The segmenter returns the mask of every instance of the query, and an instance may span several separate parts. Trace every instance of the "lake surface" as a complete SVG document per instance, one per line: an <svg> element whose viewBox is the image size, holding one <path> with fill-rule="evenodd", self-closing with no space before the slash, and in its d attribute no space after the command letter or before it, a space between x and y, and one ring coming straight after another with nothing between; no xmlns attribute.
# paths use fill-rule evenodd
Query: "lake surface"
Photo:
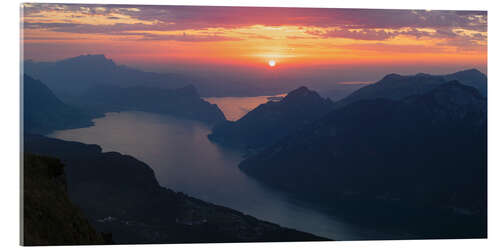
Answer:
<svg viewBox="0 0 500 250"><path fill-rule="evenodd" d="M107 113L105 117L94 120L95 126L85 128L57 131L49 136L60 139L100 145L105 152L114 151L133 156L152 167L159 182L163 186L215 204L226 206L256 217L265 220L287 227L338 240L347 240L373 238L379 233L366 231L343 222L338 218L323 213L313 208L304 202L293 199L288 195L269 188L241 172L237 164L243 159L240 153L214 144L206 138L211 129L203 123L162 115L140 112L122 112L118 113Z"/></svg>
<svg viewBox="0 0 500 250"><path fill-rule="evenodd" d="M283 97L287 94L280 94L273 96L267 96L245 97L227 97L207 98L203 98L207 101L214 104L217 104L218 106L223 112L226 117L226 119L231 121L235 121L244 116L245 114L254 109L260 104L268 102L268 98L273 97Z"/></svg>

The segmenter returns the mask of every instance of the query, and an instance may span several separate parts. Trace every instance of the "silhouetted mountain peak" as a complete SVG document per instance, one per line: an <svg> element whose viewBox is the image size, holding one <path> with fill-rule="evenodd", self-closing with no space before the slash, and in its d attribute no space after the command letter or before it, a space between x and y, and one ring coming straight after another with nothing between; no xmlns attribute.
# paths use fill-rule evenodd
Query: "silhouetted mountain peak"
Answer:
<svg viewBox="0 0 500 250"><path fill-rule="evenodd" d="M292 90L289 94L297 93L295 94L302 94L307 93L312 91L310 90L306 87L304 86L302 86L294 90Z"/></svg>
<svg viewBox="0 0 500 250"><path fill-rule="evenodd" d="M212 130L212 134L209 135L209 139L224 144L250 149L258 149L272 144L286 136L291 132L303 126L311 123L329 112L333 107L331 100L322 98L318 93L305 87L300 87L290 92L282 101L270 101L257 107L235 122L227 122L216 125Z"/></svg>
<svg viewBox="0 0 500 250"><path fill-rule="evenodd" d="M395 80L400 79L404 76L394 73L390 73L392 74L389 74L383 77L383 79L381 81Z"/></svg>
<svg viewBox="0 0 500 250"><path fill-rule="evenodd" d="M466 70L459 71L453 74L457 74L472 75L483 75L483 73L478 70L474 68L470 69L466 69Z"/></svg>
<svg viewBox="0 0 500 250"><path fill-rule="evenodd" d="M446 75L433 75L424 73L420 73L413 75L407 75L389 74L379 81L361 88L354 92L350 95L336 103L336 107L341 107L354 102L365 99L376 99L381 98L393 100L401 100L407 97L423 94L441 85L453 80L458 80L460 84L473 87L478 90L483 97L486 97L487 83L487 76L476 69L470 69Z"/></svg>
<svg viewBox="0 0 500 250"><path fill-rule="evenodd" d="M447 80L458 80L463 84L468 85L472 85L474 86L479 85L479 87L483 87L486 88L486 84L487 78L485 74L476 69L466 69L468 70L459 71L445 76ZM480 92L483 91L485 95L485 89L479 88Z"/></svg>
<svg viewBox="0 0 500 250"><path fill-rule="evenodd" d="M55 94L63 100L69 101L76 96L80 96L93 87L103 85L126 87L141 86L147 86L172 89L182 87L191 82L184 77L176 74L164 74L144 71L117 64L111 59L101 54L96 55L82 55L53 62L41 62L25 61L23 70L28 74L43 81Z"/></svg>
<svg viewBox="0 0 500 250"><path fill-rule="evenodd" d="M460 71L444 76L446 80L450 81L453 80L458 80L461 84L473 87L477 89L482 96L486 97L487 95L487 76L478 70L476 69L469 69L461 71Z"/></svg>
<svg viewBox="0 0 500 250"><path fill-rule="evenodd" d="M405 82L409 80L417 81L421 81L429 79L438 80L442 80L444 81L441 76L434 76L429 74L423 73L418 73L414 75L401 75L393 73L392 74L386 75L383 79L376 83L374 84L392 84L396 83Z"/></svg>
<svg viewBox="0 0 500 250"><path fill-rule="evenodd" d="M284 103L294 102L311 101L319 100L321 101L325 100L316 92L311 90L304 86L302 86L288 93L287 96L281 101Z"/></svg>
<svg viewBox="0 0 500 250"><path fill-rule="evenodd" d="M97 54L91 55L93 54L89 54L85 55L82 55L70 58L60 61L58 62L63 63L72 63L86 65L90 65L102 67L103 66L116 66L116 65L112 59L108 59L105 55L101 54Z"/></svg>

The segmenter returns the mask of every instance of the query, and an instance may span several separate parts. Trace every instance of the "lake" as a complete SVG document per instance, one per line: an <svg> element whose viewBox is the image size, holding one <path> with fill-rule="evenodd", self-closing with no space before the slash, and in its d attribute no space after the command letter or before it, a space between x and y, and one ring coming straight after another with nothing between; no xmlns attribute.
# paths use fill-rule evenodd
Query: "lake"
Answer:
<svg viewBox="0 0 500 250"><path fill-rule="evenodd" d="M218 106L223 112L226 117L226 119L231 121L235 121L244 116L245 114L254 109L259 105L267 102L270 98L283 97L287 94L280 94L273 96L267 96L245 97L225 97L203 98L207 101L214 104L217 104Z"/></svg>
<svg viewBox="0 0 500 250"><path fill-rule="evenodd" d="M122 112L118 113L107 113L105 117L94 120L95 125L91 127L57 131L49 136L60 139L100 145L105 152L114 151L133 156L152 167L159 182L163 186L215 204L226 206L256 217L265 220L287 227L338 240L350 240L367 238L384 237L373 231L366 231L346 223L334 216L322 213L305 202L294 199L288 195L266 187L245 174L238 167L238 163L243 159L241 153L227 148L221 147L209 141L206 136L210 133L210 127L200 122L176 118L170 116L140 112ZM244 107L253 101L241 100ZM235 112L231 117L237 117ZM261 99L264 103L268 99ZM238 107L237 102L233 106ZM225 99L226 104L230 102Z"/></svg>

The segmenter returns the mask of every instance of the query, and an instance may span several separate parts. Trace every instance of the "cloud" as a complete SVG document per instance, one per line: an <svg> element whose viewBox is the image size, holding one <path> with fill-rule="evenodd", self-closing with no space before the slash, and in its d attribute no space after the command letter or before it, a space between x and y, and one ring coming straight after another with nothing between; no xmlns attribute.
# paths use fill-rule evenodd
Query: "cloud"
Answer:
<svg viewBox="0 0 500 250"><path fill-rule="evenodd" d="M42 22L40 23L25 23L23 28L30 29L49 29L53 31L83 34L93 33L94 34L103 34L119 36L131 36L135 37L139 36L138 40L156 40L194 42L221 41L229 41L242 40L238 38L228 37L216 34L197 35L184 33L182 34L158 34L147 32L135 31L140 30L145 26L140 24L134 25L117 24L111 25L93 25L69 23L46 23ZM35 38L25 37L26 39L47 40L72 40L71 38L51 37Z"/></svg>
<svg viewBox="0 0 500 250"><path fill-rule="evenodd" d="M352 30L340 29L333 29L335 30L321 31L314 30L312 31L307 31L308 34L318 36L322 38L345 38L359 40L386 40L392 38L399 33L393 33L380 30L379 31L371 29Z"/></svg>
<svg viewBox="0 0 500 250"><path fill-rule="evenodd" d="M272 26L291 25L301 27L305 36L291 35L286 39L296 40L307 38L344 38L356 40L375 41L386 41L402 35L418 38L432 38L449 39L448 46L465 46L470 47L478 41L486 41L487 23L487 11L451 11L399 10L300 8L225 7L201 6L98 5L84 4L23 4L24 19L24 29L43 29L58 32L85 34L103 34L127 36L135 36L139 35L146 40L209 41L239 40L221 35L153 35L150 31L166 31L186 32L194 30L201 31L212 28L233 29L255 25ZM49 22L43 19L58 13L65 13L77 17L93 16L108 19L113 24L92 24L79 22L58 20ZM246 34L245 38L262 39L273 39L272 36L257 34Z"/></svg>
<svg viewBox="0 0 500 250"><path fill-rule="evenodd" d="M389 44L381 42L376 43L371 43L367 44L357 43L345 45L341 45L337 46L345 49L350 49L358 51L373 51L371 52L389 51L399 53L440 53L447 52L447 49L443 43L438 46L433 46L410 44L401 45L395 44Z"/></svg>
<svg viewBox="0 0 500 250"><path fill-rule="evenodd" d="M64 22L66 23L58 22L24 22L23 24L23 28L28 29L47 29L58 30L72 29L79 26L78 24L74 23Z"/></svg>
<svg viewBox="0 0 500 250"><path fill-rule="evenodd" d="M238 34L243 35L247 38L255 39L272 40L273 40L273 37L264 35L256 34L255 34L251 32L237 32Z"/></svg>
<svg viewBox="0 0 500 250"><path fill-rule="evenodd" d="M485 51L487 50L487 46L488 45L479 43L477 40L461 39L452 39L436 44L439 46L450 46L455 47L458 52L477 51Z"/></svg>
<svg viewBox="0 0 500 250"><path fill-rule="evenodd" d="M291 40L302 39L307 39L314 38L314 37L298 36L286 36L286 38Z"/></svg>
<svg viewBox="0 0 500 250"><path fill-rule="evenodd" d="M172 28L179 30L185 29L222 28L231 28L255 25L264 25L271 26L290 25L316 27L339 27L360 29L365 28L391 28L414 27L426 28L457 27L480 31L486 31L487 12L483 11L435 11L413 10L346 9L310 8L274 8L252 7L224 7L202 6L149 6L117 5L41 4L32 4L24 9L24 15L29 16L38 14L44 11L50 11L76 13L91 15L100 15L119 14L146 21L155 21L159 23L172 23Z"/></svg>
<svg viewBox="0 0 500 250"><path fill-rule="evenodd" d="M221 41L230 41L241 40L241 39L216 35L190 35L183 33L185 34L180 35L162 34L140 33L129 33L129 34L142 36L143 37L139 39L141 40L154 40L173 41L194 42L198 42Z"/></svg>

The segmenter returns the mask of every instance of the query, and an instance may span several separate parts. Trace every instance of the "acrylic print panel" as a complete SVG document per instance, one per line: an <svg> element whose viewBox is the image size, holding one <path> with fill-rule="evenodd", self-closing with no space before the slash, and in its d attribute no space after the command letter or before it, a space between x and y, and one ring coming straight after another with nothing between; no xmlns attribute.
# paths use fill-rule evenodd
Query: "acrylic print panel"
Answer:
<svg viewBox="0 0 500 250"><path fill-rule="evenodd" d="M22 240L24 245L54 245L247 242L486 238L486 230L487 18L484 11L177 6L24 3L22 7L22 25L23 155Z"/></svg>

